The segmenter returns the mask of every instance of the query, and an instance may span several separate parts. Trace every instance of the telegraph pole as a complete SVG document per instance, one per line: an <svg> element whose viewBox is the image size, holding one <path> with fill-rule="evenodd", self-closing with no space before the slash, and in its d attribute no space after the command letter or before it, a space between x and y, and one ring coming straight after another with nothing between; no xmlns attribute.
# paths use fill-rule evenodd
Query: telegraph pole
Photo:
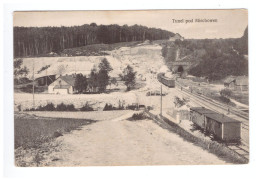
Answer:
<svg viewBox="0 0 260 181"><path fill-rule="evenodd" d="M33 108L35 108L35 104L34 91L34 58L33 60Z"/></svg>
<svg viewBox="0 0 260 181"><path fill-rule="evenodd" d="M160 104L161 102L160 110L160 114L162 117L162 83L161 85L161 99Z"/></svg>

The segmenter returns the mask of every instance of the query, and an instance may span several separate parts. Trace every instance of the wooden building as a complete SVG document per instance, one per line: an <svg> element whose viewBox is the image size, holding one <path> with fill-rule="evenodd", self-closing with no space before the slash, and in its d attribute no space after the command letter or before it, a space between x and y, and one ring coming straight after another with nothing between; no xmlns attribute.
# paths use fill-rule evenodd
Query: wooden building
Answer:
<svg viewBox="0 0 260 181"><path fill-rule="evenodd" d="M75 83L76 77L73 73L73 75L67 75L58 77L55 81L48 86L48 93L55 94L72 94L76 92L75 89Z"/></svg>
<svg viewBox="0 0 260 181"><path fill-rule="evenodd" d="M229 88L236 91L248 91L249 84L248 81L248 77L246 76L228 76L224 81L224 86L227 88Z"/></svg>
<svg viewBox="0 0 260 181"><path fill-rule="evenodd" d="M44 76L36 78L35 81L37 82L38 86L48 86L49 85L56 80L56 75L46 75L48 76Z"/></svg>
<svg viewBox="0 0 260 181"><path fill-rule="evenodd" d="M223 114L220 114L211 110L201 107L192 107L194 108L190 108L190 121L191 121L195 124L201 128L207 133L213 134L215 138L219 139L220 140L229 142L238 141L241 139L241 133L242 123Z"/></svg>

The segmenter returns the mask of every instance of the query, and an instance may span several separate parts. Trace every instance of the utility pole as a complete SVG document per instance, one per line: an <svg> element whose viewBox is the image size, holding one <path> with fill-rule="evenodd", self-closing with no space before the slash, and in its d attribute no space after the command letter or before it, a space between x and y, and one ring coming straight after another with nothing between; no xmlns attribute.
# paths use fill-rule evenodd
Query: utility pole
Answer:
<svg viewBox="0 0 260 181"><path fill-rule="evenodd" d="M160 112L161 117L162 115L162 83L161 85L161 101Z"/></svg>
<svg viewBox="0 0 260 181"><path fill-rule="evenodd" d="M47 82L48 76L47 75L47 71L48 67L46 70L46 88L47 86Z"/></svg>
<svg viewBox="0 0 260 181"><path fill-rule="evenodd" d="M34 91L34 58L33 60L33 108L35 108L35 104Z"/></svg>

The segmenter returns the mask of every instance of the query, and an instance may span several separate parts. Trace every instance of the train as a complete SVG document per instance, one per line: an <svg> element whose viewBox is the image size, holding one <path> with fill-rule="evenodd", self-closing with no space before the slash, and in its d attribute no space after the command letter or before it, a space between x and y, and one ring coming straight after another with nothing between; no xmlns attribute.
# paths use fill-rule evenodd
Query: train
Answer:
<svg viewBox="0 0 260 181"><path fill-rule="evenodd" d="M190 110L190 121L194 123L199 129L203 130L205 134L213 135L213 139L223 142L235 143L239 143L241 140L241 133L242 123L239 121L229 117L223 114L220 114L214 111L207 109L203 107L191 107Z"/></svg>
<svg viewBox="0 0 260 181"><path fill-rule="evenodd" d="M169 78L164 76L164 73L159 73L158 75L157 73L157 78L159 82L160 82L166 86L171 87L169 88L174 88L175 86L175 82L174 78Z"/></svg>

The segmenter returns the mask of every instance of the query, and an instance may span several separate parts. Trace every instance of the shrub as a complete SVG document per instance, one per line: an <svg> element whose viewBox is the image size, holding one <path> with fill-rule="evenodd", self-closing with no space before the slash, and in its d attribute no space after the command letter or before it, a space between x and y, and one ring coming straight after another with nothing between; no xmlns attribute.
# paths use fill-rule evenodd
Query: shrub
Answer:
<svg viewBox="0 0 260 181"><path fill-rule="evenodd" d="M49 103L45 106L45 110L48 111L55 111L55 107L53 103Z"/></svg>
<svg viewBox="0 0 260 181"><path fill-rule="evenodd" d="M232 95L232 91L230 89L224 88L226 89L222 89L220 92L220 95L224 97L230 97Z"/></svg>
<svg viewBox="0 0 260 181"><path fill-rule="evenodd" d="M73 104L70 104L66 106L66 110L69 111L76 111L76 110Z"/></svg>
<svg viewBox="0 0 260 181"><path fill-rule="evenodd" d="M103 111L116 110L118 109L110 104L106 104L103 110Z"/></svg>
<svg viewBox="0 0 260 181"><path fill-rule="evenodd" d="M147 117L144 112L140 113L136 113L132 115L132 119L135 120L142 120L147 118Z"/></svg>
<svg viewBox="0 0 260 181"><path fill-rule="evenodd" d="M80 111L94 111L94 110L86 101L86 103L81 109L80 107Z"/></svg>
<svg viewBox="0 0 260 181"><path fill-rule="evenodd" d="M67 106L63 103L59 104L58 103L56 110L57 111L66 111L67 110Z"/></svg>
<svg viewBox="0 0 260 181"><path fill-rule="evenodd" d="M223 96L220 96L220 100L225 103L228 104L231 102L230 99Z"/></svg>

